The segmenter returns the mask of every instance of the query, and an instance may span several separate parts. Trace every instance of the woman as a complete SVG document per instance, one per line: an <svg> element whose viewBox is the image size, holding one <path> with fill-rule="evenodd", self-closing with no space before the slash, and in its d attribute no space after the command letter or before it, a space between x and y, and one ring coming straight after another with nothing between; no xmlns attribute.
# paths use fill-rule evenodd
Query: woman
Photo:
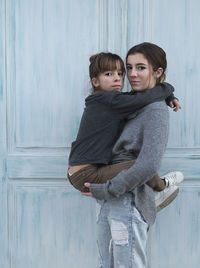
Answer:
<svg viewBox="0 0 200 268"><path fill-rule="evenodd" d="M86 196L91 195L102 201L97 223L98 231L98 241L99 251L101 258L101 268L115 267L132 268L141 268L146 267L146 252L147 230L155 221L156 212L154 191L145 183L155 175L160 166L162 157L166 148L168 137L169 118L168 109L165 102L161 101L150 104L131 115L113 149L113 163L128 161L134 158L136 159L135 163L131 168L122 171L114 178L103 184L93 184L85 183L85 186L89 188L91 193L85 193ZM164 81L167 64L166 55L163 49L154 44L146 42L133 47L128 51L126 59L127 72L127 76L133 90L139 92L148 91L160 82Z"/></svg>

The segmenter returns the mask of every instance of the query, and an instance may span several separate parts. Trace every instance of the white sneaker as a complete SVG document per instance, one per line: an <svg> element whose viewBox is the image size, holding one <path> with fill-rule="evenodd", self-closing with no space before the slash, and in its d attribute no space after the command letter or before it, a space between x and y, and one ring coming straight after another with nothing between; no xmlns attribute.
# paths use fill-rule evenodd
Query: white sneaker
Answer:
<svg viewBox="0 0 200 268"><path fill-rule="evenodd" d="M165 179L166 183L167 186L176 185L180 184L184 179L184 176L182 172L178 171L175 171L168 173L160 178Z"/></svg>
<svg viewBox="0 0 200 268"><path fill-rule="evenodd" d="M174 184L163 190L164 191L158 192L154 191L155 193L155 201L157 212L159 211L171 203L176 197L179 191L178 187Z"/></svg>

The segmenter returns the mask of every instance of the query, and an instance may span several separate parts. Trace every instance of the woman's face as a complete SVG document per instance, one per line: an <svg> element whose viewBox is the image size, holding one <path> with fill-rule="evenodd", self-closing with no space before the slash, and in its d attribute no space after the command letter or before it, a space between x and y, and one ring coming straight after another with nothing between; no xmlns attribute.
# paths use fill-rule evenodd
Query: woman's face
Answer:
<svg viewBox="0 0 200 268"><path fill-rule="evenodd" d="M162 72L154 71L152 66L147 60L144 56L143 54L139 53L131 55L128 56L126 65L127 67L127 76L133 90L138 91L143 91L152 88L156 85L157 78L161 76ZM158 68L161 69L163 68Z"/></svg>

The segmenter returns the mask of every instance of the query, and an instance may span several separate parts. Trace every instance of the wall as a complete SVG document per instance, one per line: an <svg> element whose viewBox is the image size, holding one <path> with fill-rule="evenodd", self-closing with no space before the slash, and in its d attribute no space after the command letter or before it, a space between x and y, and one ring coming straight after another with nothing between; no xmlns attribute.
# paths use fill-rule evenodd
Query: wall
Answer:
<svg viewBox="0 0 200 268"><path fill-rule="evenodd" d="M0 2L0 58L1 62L0 75L0 120L1 124L0 141L0 200L1 204L0 215L0 267L11 268L35 267L48 268L80 267L87 268L97 267L98 260L95 239L95 226L96 208L94 200L83 197L72 188L66 179L68 155L71 141L75 138L84 104L84 99L89 89L88 67L90 55L102 50L108 50L119 54L124 58L128 49L133 45L143 41L148 41L156 43L165 49L168 59L168 81L176 87L175 95L179 98L183 108L179 113L170 112L171 120L170 134L168 146L161 169L160 174L173 170L184 171L185 181L180 187L180 193L174 203L159 213L155 225L150 231L148 248L149 256L149 268L186 267L198 268L199 264L200 238L198 205L200 201L200 130L198 126L200 119L200 113L197 101L200 97L199 16L198 12L200 5L198 0L183 1L179 0L94 0L77 1L67 0L28 0L5 0Z"/></svg>

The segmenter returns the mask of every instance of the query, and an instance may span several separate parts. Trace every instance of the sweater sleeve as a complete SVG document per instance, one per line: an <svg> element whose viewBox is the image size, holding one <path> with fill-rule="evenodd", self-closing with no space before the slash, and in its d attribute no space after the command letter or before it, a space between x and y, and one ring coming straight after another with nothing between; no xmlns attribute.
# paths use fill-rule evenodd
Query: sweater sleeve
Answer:
<svg viewBox="0 0 200 268"><path fill-rule="evenodd" d="M116 177L108 181L104 184L91 184L90 189L91 192L96 199L102 199L106 200L118 197L123 194L132 190L136 187L140 186L145 183L149 180L155 175L159 168L161 163L161 159L165 151L168 139L168 124L169 120L168 116L168 110L158 109L154 109L150 112L146 112L143 123L143 140L141 149L137 159L134 165L130 168L126 170L121 171Z"/></svg>
<svg viewBox="0 0 200 268"><path fill-rule="evenodd" d="M145 106L154 102L161 101L165 100L165 99L171 95L174 90L173 86L167 83L161 83L159 84L153 88L143 92L134 92L134 94L125 94L118 92L118 94L114 94L110 100L110 104L111 108L119 114L122 114L122 116L135 112L139 109L144 107Z"/></svg>

